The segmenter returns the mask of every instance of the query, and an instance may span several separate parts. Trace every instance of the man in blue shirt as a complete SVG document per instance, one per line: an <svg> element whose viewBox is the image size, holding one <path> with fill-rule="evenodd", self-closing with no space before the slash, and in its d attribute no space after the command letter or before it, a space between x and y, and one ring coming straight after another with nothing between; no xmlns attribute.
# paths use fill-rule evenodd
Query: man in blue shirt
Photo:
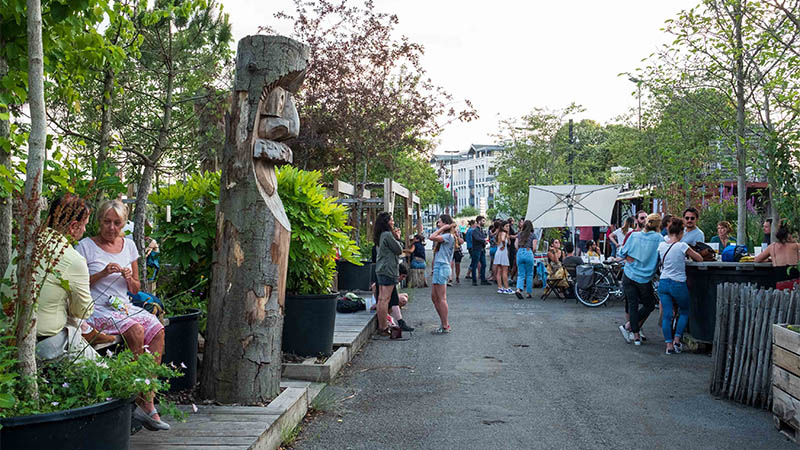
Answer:
<svg viewBox="0 0 800 450"><path fill-rule="evenodd" d="M698 211L693 207L689 207L684 211L683 216L685 224L684 234L681 241L686 243L690 246L694 246L698 242L705 242L704 232L696 226L699 215Z"/></svg>
<svg viewBox="0 0 800 450"><path fill-rule="evenodd" d="M626 298L629 315L629 324L621 325L619 329L624 339L630 343L632 339L635 345L641 345L640 330L646 320L655 307L656 298L652 283L658 261L658 245L664 241L659 231L661 220L660 214L649 214L647 218L642 232L632 233L623 247L620 251L620 255L626 262L624 269L623 290Z"/></svg>

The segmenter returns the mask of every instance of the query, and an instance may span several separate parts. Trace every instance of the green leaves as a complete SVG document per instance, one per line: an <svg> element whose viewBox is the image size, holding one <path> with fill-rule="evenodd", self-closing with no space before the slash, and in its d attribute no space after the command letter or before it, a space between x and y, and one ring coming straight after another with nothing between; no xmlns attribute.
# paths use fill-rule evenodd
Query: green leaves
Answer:
<svg viewBox="0 0 800 450"><path fill-rule="evenodd" d="M162 298L172 297L177 293L191 289L202 280L210 278L214 243L216 236L216 206L218 202L220 172L192 174L185 183L178 183L161 189L149 196L150 202L156 206L156 228L151 235L159 242L161 250L161 263L175 264L179 270L172 279L160 280L160 285L165 286L159 290ZM171 221L167 223L166 210L169 205L171 213ZM202 299L206 299L204 295L196 295ZM165 305L170 313L171 305Z"/></svg>
<svg viewBox="0 0 800 450"><path fill-rule="evenodd" d="M335 271L335 262L338 254L341 259L359 264L360 253L354 241L350 239L348 233L352 227L346 225L348 212L345 206L336 204L334 198L327 196L326 190L320 183L322 174L317 171L306 171L290 166L283 166L277 170L278 192L292 226L292 235L289 256L289 265L287 279L287 292L294 294L313 294L328 293Z"/></svg>

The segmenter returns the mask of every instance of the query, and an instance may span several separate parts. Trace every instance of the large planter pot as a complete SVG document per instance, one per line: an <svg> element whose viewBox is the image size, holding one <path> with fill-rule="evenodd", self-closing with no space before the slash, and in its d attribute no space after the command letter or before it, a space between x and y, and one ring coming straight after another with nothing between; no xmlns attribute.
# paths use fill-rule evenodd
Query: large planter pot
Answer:
<svg viewBox="0 0 800 450"><path fill-rule="evenodd" d="M165 348L162 362L167 364L172 363L180 368L182 362L187 368L181 368L183 375L178 378L170 379L170 392L180 391L193 388L197 380L197 357L200 310L194 310L187 314L169 317L169 323L165 329Z"/></svg>
<svg viewBox="0 0 800 450"><path fill-rule="evenodd" d="M338 289L341 291L348 291L357 290L368 291L371 283L371 275L374 264L368 260L362 261L363 265L359 266L348 261L340 260L337 263Z"/></svg>
<svg viewBox="0 0 800 450"><path fill-rule="evenodd" d="M0 447L4 450L51 450L55 449L108 450L128 450L131 428L132 399L120 399L80 408L51 413L0 419Z"/></svg>
<svg viewBox="0 0 800 450"><path fill-rule="evenodd" d="M326 295L286 296L282 344L282 351L300 356L306 356L331 355L333 350L333 337L336 313L336 294L328 294Z"/></svg>

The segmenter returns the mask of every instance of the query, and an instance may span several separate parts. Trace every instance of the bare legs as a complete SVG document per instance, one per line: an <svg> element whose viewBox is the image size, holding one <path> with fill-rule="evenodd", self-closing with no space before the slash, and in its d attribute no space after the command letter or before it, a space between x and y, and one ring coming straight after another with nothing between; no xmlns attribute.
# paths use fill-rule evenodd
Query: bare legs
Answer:
<svg viewBox="0 0 800 450"><path fill-rule="evenodd" d="M392 292L395 287L394 285L387 285L389 286L379 285L379 294L377 302L377 310L379 330L385 330L388 326L387 320L388 310L388 305Z"/></svg>
<svg viewBox="0 0 800 450"><path fill-rule="evenodd" d="M132 326L122 334L124 341L136 357L145 351L144 344L144 328L138 323ZM156 362L160 364L164 349L165 340L164 333L163 329L152 338L147 350L155 355ZM134 402L146 413L149 413L155 409L153 400L155 395L152 391L138 394ZM152 417L156 420L160 420L160 416L156 414Z"/></svg>
<svg viewBox="0 0 800 450"><path fill-rule="evenodd" d="M508 280L508 272L509 266L500 265L502 266L497 266L498 276L498 287L504 289L509 289Z"/></svg>
<svg viewBox="0 0 800 450"><path fill-rule="evenodd" d="M446 285L434 284L432 286L432 301L440 319L442 328L449 329L450 326L448 320L448 307L446 299Z"/></svg>

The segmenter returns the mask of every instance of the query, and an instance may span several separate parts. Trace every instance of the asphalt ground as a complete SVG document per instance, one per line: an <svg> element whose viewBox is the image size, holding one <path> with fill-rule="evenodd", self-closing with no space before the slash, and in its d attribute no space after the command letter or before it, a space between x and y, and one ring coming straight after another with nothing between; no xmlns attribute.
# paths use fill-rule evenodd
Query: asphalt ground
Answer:
<svg viewBox="0 0 800 450"><path fill-rule="evenodd" d="M371 341L331 385L326 388L314 405L324 412L304 426L292 448L301 449L579 449L797 449L773 426L771 413L712 397L708 388L711 371L711 355L693 354L665 355L656 310L643 328L648 340L640 348L625 343L617 328L625 320L622 304L593 308L556 299L538 300L538 289L533 300L498 294L495 286L473 286L463 283L447 289L453 333L439 336L430 334L440 324L430 300L430 289L411 290L412 300L403 313L407 322L418 329L404 341Z"/></svg>

